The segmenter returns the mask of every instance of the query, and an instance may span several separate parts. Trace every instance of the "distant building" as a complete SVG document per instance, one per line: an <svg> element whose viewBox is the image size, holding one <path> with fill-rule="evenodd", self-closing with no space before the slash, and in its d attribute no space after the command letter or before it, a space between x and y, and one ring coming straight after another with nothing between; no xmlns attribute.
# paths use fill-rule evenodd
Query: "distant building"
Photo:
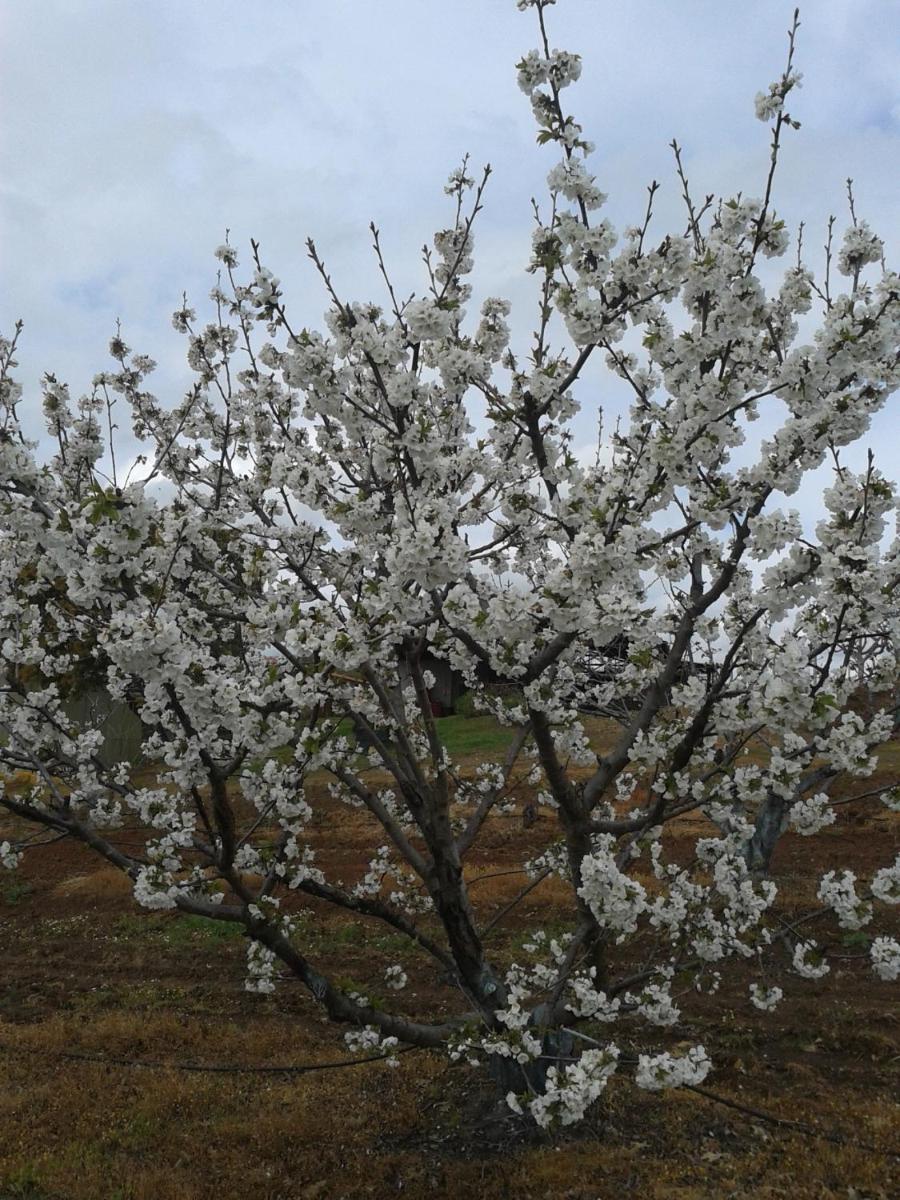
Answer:
<svg viewBox="0 0 900 1200"><path fill-rule="evenodd" d="M429 693L436 716L449 715L455 712L457 703L467 688L463 676L446 661L427 654L422 657L422 666L434 675L435 682Z"/></svg>

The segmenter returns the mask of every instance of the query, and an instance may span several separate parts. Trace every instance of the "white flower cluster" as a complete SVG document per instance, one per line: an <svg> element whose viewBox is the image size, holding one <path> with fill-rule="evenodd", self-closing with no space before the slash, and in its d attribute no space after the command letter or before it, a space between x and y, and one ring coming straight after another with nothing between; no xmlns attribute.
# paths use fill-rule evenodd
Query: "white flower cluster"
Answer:
<svg viewBox="0 0 900 1200"><path fill-rule="evenodd" d="M622 1002L627 1006L631 1007L653 1026L668 1027L677 1023L680 1018L680 1009L673 1001L668 987L657 984L649 984L637 996L627 992Z"/></svg>
<svg viewBox="0 0 900 1200"><path fill-rule="evenodd" d="M401 965L396 964L388 967L385 971L385 981L387 986L392 990L398 991L403 990L406 986L408 981L408 977Z"/></svg>
<svg viewBox="0 0 900 1200"><path fill-rule="evenodd" d="M551 192L560 193L571 201L583 203L586 209L591 210L601 207L608 197L596 186L594 176L590 174L580 159L566 159L552 168L547 177L547 182Z"/></svg>
<svg viewBox="0 0 900 1200"><path fill-rule="evenodd" d="M872 895L881 902L893 905L900 904L900 854L891 866L880 869L872 879L871 888Z"/></svg>
<svg viewBox="0 0 900 1200"><path fill-rule="evenodd" d="M705 1049L701 1044L690 1049L686 1054L679 1056L666 1052L656 1055L639 1054L635 1079L638 1086L646 1090L654 1091L701 1084L706 1077L712 1065Z"/></svg>
<svg viewBox="0 0 900 1200"><path fill-rule="evenodd" d="M0 842L0 866L8 870L12 870L17 867L21 858L21 852L15 850L15 849L9 841Z"/></svg>
<svg viewBox="0 0 900 1200"><path fill-rule="evenodd" d="M381 1053L384 1057L387 1065L391 1067L399 1067L399 1058L391 1052L399 1045L398 1038L391 1036L383 1037L377 1027L370 1024L344 1033L344 1041L349 1051L353 1053L371 1055Z"/></svg>
<svg viewBox="0 0 900 1200"><path fill-rule="evenodd" d="M164 866L152 865L140 869L135 879L133 892L136 901L145 908L162 910L176 907L176 900L181 889L172 880Z"/></svg>
<svg viewBox="0 0 900 1200"><path fill-rule="evenodd" d="M564 842L557 842L552 844L539 855L526 861L524 867L529 878L534 879L544 871L548 871L562 878L567 878L569 871L569 862ZM547 799L542 799L541 803L547 803ZM542 798L547 794L542 793Z"/></svg>
<svg viewBox="0 0 900 1200"><path fill-rule="evenodd" d="M543 57L538 51L532 50L517 65L517 79L520 89L533 100L536 89L549 82L560 90L579 79L581 72L581 56L562 50L553 50L548 58Z"/></svg>
<svg viewBox="0 0 900 1200"><path fill-rule="evenodd" d="M221 261L226 267L234 269L238 266L238 259L236 249L227 243L218 246L215 251L215 257Z"/></svg>
<svg viewBox="0 0 900 1200"><path fill-rule="evenodd" d="M609 1045L602 1049L590 1049L581 1054L577 1061L560 1068L554 1065L548 1068L545 1089L541 1095L529 1100L510 1091L506 1098L508 1106L519 1114L523 1114L523 1100L534 1120L544 1129L556 1124L569 1125L582 1120L588 1108L600 1097L617 1068L620 1051L615 1045Z"/></svg>
<svg viewBox="0 0 900 1200"><path fill-rule="evenodd" d="M864 777L871 774L877 765L875 757L871 753L872 747L889 736L892 722L886 714L877 714L867 723L855 712L844 712L828 731L818 739L819 746L829 757L833 766L857 777Z"/></svg>
<svg viewBox="0 0 900 1200"><path fill-rule="evenodd" d="M792 962L795 971L804 978L813 980L821 978L829 973L830 968L822 952L818 950L816 941L798 941L794 948Z"/></svg>
<svg viewBox="0 0 900 1200"><path fill-rule="evenodd" d="M641 884L624 873L616 864L615 839L607 834L597 838L591 854L583 859L581 866L582 883L577 894L587 903L600 926L610 930L620 939L636 930L639 918L647 908L646 892Z"/></svg>
<svg viewBox="0 0 900 1200"><path fill-rule="evenodd" d="M770 84L767 92L756 93L755 102L755 115L761 121L767 123L782 113L786 96L791 89L801 86L802 74L795 71L790 73L784 78Z"/></svg>
<svg viewBox="0 0 900 1200"><path fill-rule="evenodd" d="M352 895L356 897L376 896L380 891L384 880L391 868L391 848L385 844L378 848L375 857L370 861L368 870L364 876L353 888Z"/></svg>
<svg viewBox="0 0 900 1200"><path fill-rule="evenodd" d="M855 886L856 876L852 871L844 870L839 874L832 870L822 877L818 891L818 898L835 912L841 929L859 930L872 920L872 906L857 895Z"/></svg>
<svg viewBox="0 0 900 1200"><path fill-rule="evenodd" d="M434 300L411 301L404 310L404 319L409 330L410 338L416 342L430 341L445 338L451 333L454 317L453 312L448 309L440 307Z"/></svg>
<svg viewBox="0 0 900 1200"><path fill-rule="evenodd" d="M616 1020L621 1010L622 1000L618 997L609 998L604 991L595 989L596 967L591 967L586 974L574 974L569 981L569 1007L575 1016L603 1022L610 1022Z"/></svg>
<svg viewBox="0 0 900 1200"><path fill-rule="evenodd" d="M247 947L247 976L245 980L245 991L262 995L273 993L276 989L275 979L276 967L276 959L272 950L255 940L249 940Z"/></svg>
<svg viewBox="0 0 900 1200"><path fill-rule="evenodd" d="M834 823L836 819L836 813L830 802L828 795L824 793L820 793L794 803L790 809L789 820L790 827L803 836L810 836L818 833L824 828Z"/></svg>
<svg viewBox="0 0 900 1200"><path fill-rule="evenodd" d="M895 939L885 936L879 936L873 940L870 950L871 961L873 970L878 977L884 981L892 982L900 978L900 943Z"/></svg>
<svg viewBox="0 0 900 1200"><path fill-rule="evenodd" d="M880 262L884 253L884 243L871 229L866 221L861 221L845 232L842 245L837 258L838 269L843 275L852 277L860 272L866 265Z"/></svg>
<svg viewBox="0 0 900 1200"><path fill-rule="evenodd" d="M773 1011L783 996L783 990L777 986L770 986L752 983L749 990L752 1004L762 1011Z"/></svg>

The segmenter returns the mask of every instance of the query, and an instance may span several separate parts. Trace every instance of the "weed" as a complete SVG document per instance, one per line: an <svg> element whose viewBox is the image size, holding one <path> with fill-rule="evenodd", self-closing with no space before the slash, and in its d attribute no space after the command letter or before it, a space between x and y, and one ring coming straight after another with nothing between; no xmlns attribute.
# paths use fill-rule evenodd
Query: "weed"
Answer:
<svg viewBox="0 0 900 1200"><path fill-rule="evenodd" d="M511 730L498 724L493 717L484 715L475 717L451 716L438 719L436 725L439 736L448 753L455 757L477 753L502 756L511 738Z"/></svg>
<svg viewBox="0 0 900 1200"><path fill-rule="evenodd" d="M113 927L113 939L118 942L147 942L176 949L203 944L213 946L240 939L244 933L243 926L238 923L219 921L201 916L188 915L171 917L167 916L139 916L127 914L118 918Z"/></svg>
<svg viewBox="0 0 900 1200"><path fill-rule="evenodd" d="M124 1151L132 1153L142 1150L157 1140L159 1133L159 1123L146 1114L138 1112L130 1115L115 1129L102 1138L104 1152Z"/></svg>
<svg viewBox="0 0 900 1200"><path fill-rule="evenodd" d="M244 935L244 927L236 922L220 921L201 916L185 915L166 921L159 931L167 943L173 946L183 946L199 942L214 945L229 941L240 940Z"/></svg>
<svg viewBox="0 0 900 1200"><path fill-rule="evenodd" d="M370 944L374 947L384 952L409 954L414 952L418 949L413 942L403 934L385 934L372 938Z"/></svg>
<svg viewBox="0 0 900 1200"><path fill-rule="evenodd" d="M43 1186L38 1169L33 1163L26 1163L19 1167L15 1168L0 1180L0 1200L52 1200L51 1194Z"/></svg>
<svg viewBox="0 0 900 1200"><path fill-rule="evenodd" d="M73 1010L87 1013L112 1011L131 1012L164 1011L168 1009L182 1010L185 1006L189 1007L188 994L185 989L150 982L137 984L124 984L117 986L98 986L86 992L73 994L69 1003Z"/></svg>
<svg viewBox="0 0 900 1200"><path fill-rule="evenodd" d="M347 923L336 927L327 931L327 942L335 946L354 945L363 944L366 940L365 929L359 924L352 922Z"/></svg>
<svg viewBox="0 0 900 1200"><path fill-rule="evenodd" d="M13 879L4 882L0 891L0 900L3 904L13 906L17 904L23 899L32 894L33 890L32 886L28 883L22 880Z"/></svg>
<svg viewBox="0 0 900 1200"><path fill-rule="evenodd" d="M350 995L356 995L365 996L367 1004L373 1009L381 1010L384 1006L381 1000L372 994L371 984L367 985L349 976L339 976L334 978L337 986Z"/></svg>
<svg viewBox="0 0 900 1200"><path fill-rule="evenodd" d="M145 939L153 930L151 925L150 918L127 914L118 918L113 925L112 936L113 940L119 942L128 942Z"/></svg>

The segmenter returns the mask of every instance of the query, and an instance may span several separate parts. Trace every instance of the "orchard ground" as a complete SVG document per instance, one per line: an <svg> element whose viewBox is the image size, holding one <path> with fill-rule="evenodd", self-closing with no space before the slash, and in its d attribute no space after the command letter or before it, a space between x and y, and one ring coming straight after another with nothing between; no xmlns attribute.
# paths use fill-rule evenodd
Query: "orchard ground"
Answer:
<svg viewBox="0 0 900 1200"><path fill-rule="evenodd" d="M245 939L233 925L143 911L132 902L128 880L78 845L57 841L30 852L17 874L0 876L0 1191L1 1200L201 1200L245 1195L285 1200L434 1195L582 1200L631 1194L649 1197L890 1197L900 1169L900 1107L900 1017L892 985L875 980L857 936L817 927L836 950L831 975L820 982L799 979L781 956L768 981L782 985L786 995L775 1014L760 1014L747 999L751 972L736 973L717 995L689 999L666 1044L705 1042L715 1062L708 1089L747 1106L841 1135L842 1145L772 1125L690 1093L640 1094L626 1079L614 1079L592 1121L574 1135L550 1136L499 1113L480 1073L424 1051L403 1054L396 1069L379 1063L298 1075L184 1071L185 1064L257 1067L336 1062L344 1057L341 1037L300 985L286 979L270 998L245 993ZM900 816L872 801L838 808L838 822L812 838L784 835L773 863L784 915L812 908L820 875L840 862L864 877L900 851ZM536 853L558 835L552 812L523 823L529 792L521 788L514 812L495 816L467 866L473 902L483 924L499 914L523 889L522 845ZM284 902L299 911L301 943L347 987L370 978L387 951L411 963L404 938L292 896ZM522 950L525 928L562 929L567 915L565 891L548 879L533 889L489 934L498 961L511 963ZM364 875L377 833L364 811L344 809L340 845L323 837L317 848L327 869L350 882ZM467 770L501 754L506 734L487 717L439 721L445 743ZM412 991L382 996L397 1008L437 1016L454 1001L454 983L426 966ZM900 740L883 747L873 785L900 778ZM675 851L691 852L701 819L686 817L669 832ZM312 787L318 819L332 806L323 782ZM589 729L598 750L608 741L611 726L594 719ZM121 847L139 848L138 831L125 828L112 837ZM0 839L14 829L0 822Z"/></svg>

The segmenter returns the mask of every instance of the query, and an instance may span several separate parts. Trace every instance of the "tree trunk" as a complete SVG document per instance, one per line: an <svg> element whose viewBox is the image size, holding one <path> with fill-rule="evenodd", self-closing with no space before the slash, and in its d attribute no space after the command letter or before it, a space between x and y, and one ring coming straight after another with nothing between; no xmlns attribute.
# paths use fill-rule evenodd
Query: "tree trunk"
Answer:
<svg viewBox="0 0 900 1200"><path fill-rule="evenodd" d="M539 1095L545 1093L548 1070L552 1067L561 1068L574 1057L574 1039L566 1029L546 1030L543 1036L541 1057L521 1065L512 1058L494 1055L489 1062L489 1071L504 1098L511 1090L517 1094L530 1091ZM539 1007L534 1015L538 1017L542 1011Z"/></svg>
<svg viewBox="0 0 900 1200"><path fill-rule="evenodd" d="M744 856L750 870L757 874L768 874L772 855L778 840L784 830L786 815L785 810L787 802L783 798L769 793L757 814L754 831L744 847Z"/></svg>

